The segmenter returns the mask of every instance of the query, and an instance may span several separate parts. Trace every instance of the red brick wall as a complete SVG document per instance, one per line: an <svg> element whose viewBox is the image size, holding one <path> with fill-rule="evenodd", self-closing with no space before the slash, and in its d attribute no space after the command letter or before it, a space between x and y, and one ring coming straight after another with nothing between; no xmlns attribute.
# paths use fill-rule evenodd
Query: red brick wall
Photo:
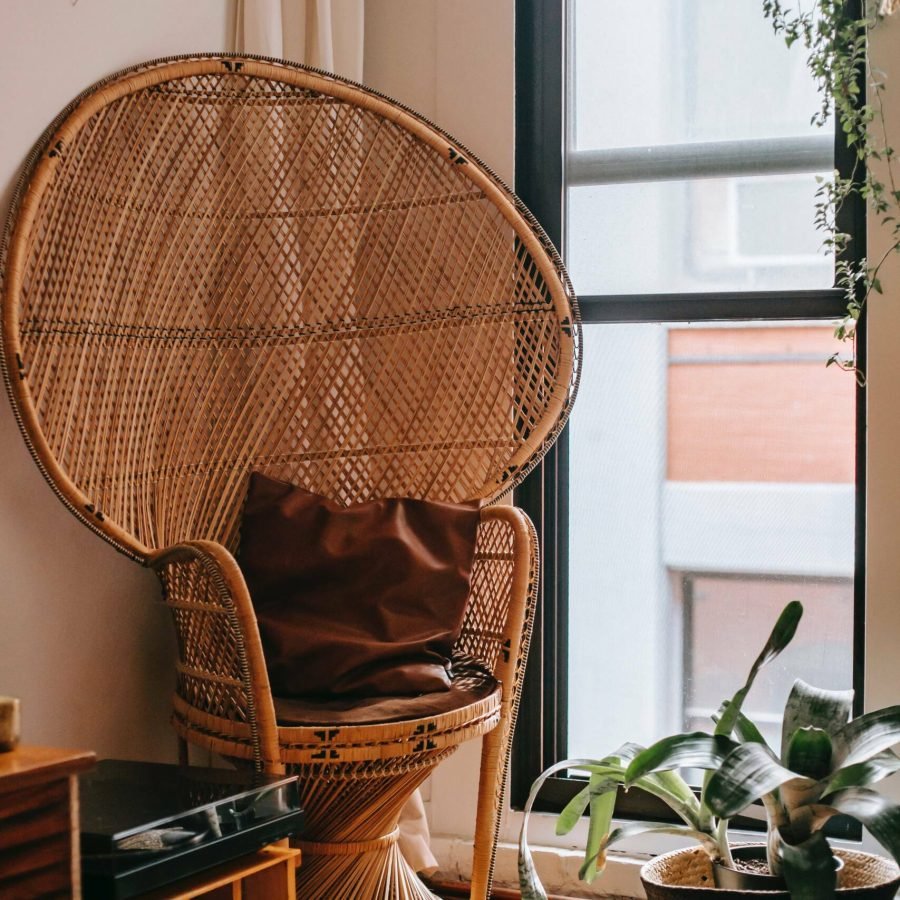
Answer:
<svg viewBox="0 0 900 900"><path fill-rule="evenodd" d="M854 377L833 366L826 369L825 360L838 349L830 326L763 328L752 327L671 329L669 335L668 434L668 479L680 481L846 482L854 481ZM775 357L767 361L747 362L743 357ZM804 361L780 361L778 357L791 357L802 356Z"/></svg>

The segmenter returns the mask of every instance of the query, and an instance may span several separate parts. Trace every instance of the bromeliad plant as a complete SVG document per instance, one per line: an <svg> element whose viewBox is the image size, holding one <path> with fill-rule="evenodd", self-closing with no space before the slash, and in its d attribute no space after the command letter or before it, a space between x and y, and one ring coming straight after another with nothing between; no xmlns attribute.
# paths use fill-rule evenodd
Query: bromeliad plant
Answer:
<svg viewBox="0 0 900 900"><path fill-rule="evenodd" d="M546 894L535 870L526 836L529 813L543 783L553 774L566 768L587 773L589 780L558 817L557 834L568 834L586 810L590 813L585 859L578 876L589 883L604 866L608 847L623 839L646 833L676 834L699 841L715 863L734 866L727 833L729 820L756 801L763 802L767 819L767 855L770 872L782 875L794 900L826 900L836 894L835 860L821 829L832 816L843 813L861 822L887 851L900 863L900 808L869 786L900 769L900 758L889 749L900 740L900 706L888 707L851 720L853 692L817 689L798 679L785 706L780 755L770 748L759 730L741 710L758 672L790 643L802 615L802 605L796 601L786 606L743 685L718 711L713 732L681 733L666 738L646 749L630 742L603 759L570 759L548 768L534 783L526 804L519 849L519 872L523 900L546 900ZM617 790L637 787L665 801L684 824L629 823L611 828ZM705 769L703 786L698 797L676 770L680 768Z"/></svg>

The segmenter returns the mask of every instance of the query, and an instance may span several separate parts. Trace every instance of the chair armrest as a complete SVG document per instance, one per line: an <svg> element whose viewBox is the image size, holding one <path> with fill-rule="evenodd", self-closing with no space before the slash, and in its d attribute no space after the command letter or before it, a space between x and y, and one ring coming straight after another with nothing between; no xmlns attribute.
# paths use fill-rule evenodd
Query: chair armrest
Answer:
<svg viewBox="0 0 900 900"><path fill-rule="evenodd" d="M189 706L208 716L246 724L250 731L254 763L257 770L281 771L275 711L256 618L242 573L230 552L220 544L209 541L189 541L152 553L146 563L158 573L163 586L163 598L172 611L177 633L179 655L176 695Z"/></svg>
<svg viewBox="0 0 900 900"><path fill-rule="evenodd" d="M503 685L505 700L510 701L518 695L519 682L523 674L537 597L539 558L537 536L533 525L523 510L510 506L493 506L483 509L477 536L471 595L460 638L456 646L457 651L473 656L485 664Z"/></svg>
<svg viewBox="0 0 900 900"><path fill-rule="evenodd" d="M476 555L470 602L458 648L486 662L501 683L501 714L499 724L483 739L473 860L471 896L480 900L489 896L504 799L512 736L515 726L538 593L539 558L537 534L529 518L518 508L507 506L494 506L483 509L476 544Z"/></svg>

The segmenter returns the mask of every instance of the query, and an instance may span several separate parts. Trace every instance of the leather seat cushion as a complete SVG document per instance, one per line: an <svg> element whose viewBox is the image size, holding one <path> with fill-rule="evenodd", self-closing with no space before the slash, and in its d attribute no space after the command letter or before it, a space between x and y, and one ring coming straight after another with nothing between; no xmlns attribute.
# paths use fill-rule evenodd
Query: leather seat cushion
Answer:
<svg viewBox="0 0 900 900"><path fill-rule="evenodd" d="M500 688L499 682L479 664L471 660L455 658L453 662L450 690L434 692L413 696L374 697L363 699L314 700L307 698L275 698L276 717L279 726L350 725L383 724L436 716L457 710L489 697Z"/></svg>

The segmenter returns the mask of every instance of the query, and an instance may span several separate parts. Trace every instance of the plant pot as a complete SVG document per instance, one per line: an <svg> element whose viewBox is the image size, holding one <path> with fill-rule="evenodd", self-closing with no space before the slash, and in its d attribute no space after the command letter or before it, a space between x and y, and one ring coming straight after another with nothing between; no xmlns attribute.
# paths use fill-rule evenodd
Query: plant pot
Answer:
<svg viewBox="0 0 900 900"><path fill-rule="evenodd" d="M722 863L714 862L712 868L716 888L723 888L757 892L762 891L782 891L787 889L783 876L728 867ZM732 847L732 855L735 861L758 861L767 864L767 850L765 845L745 845ZM835 868L839 873L842 869L844 864L842 857L834 856Z"/></svg>
<svg viewBox="0 0 900 900"><path fill-rule="evenodd" d="M759 872L746 871L730 867L715 861L712 868L715 887L722 889L737 890L746 892L773 891L786 891L786 886L783 877ZM756 861L767 862L767 851L765 845L746 845L732 848L732 855L735 861Z"/></svg>
<svg viewBox="0 0 900 900"><path fill-rule="evenodd" d="M641 878L648 900L734 900L738 898L756 898L760 900L790 900L789 892L785 889L759 891L733 888L716 888L712 863L702 848L696 847L676 851L659 856L644 865L641 871ZM845 900L892 900L900 884L900 868L891 860L859 851L836 850L835 855L841 858L844 864L838 878L838 895Z"/></svg>

